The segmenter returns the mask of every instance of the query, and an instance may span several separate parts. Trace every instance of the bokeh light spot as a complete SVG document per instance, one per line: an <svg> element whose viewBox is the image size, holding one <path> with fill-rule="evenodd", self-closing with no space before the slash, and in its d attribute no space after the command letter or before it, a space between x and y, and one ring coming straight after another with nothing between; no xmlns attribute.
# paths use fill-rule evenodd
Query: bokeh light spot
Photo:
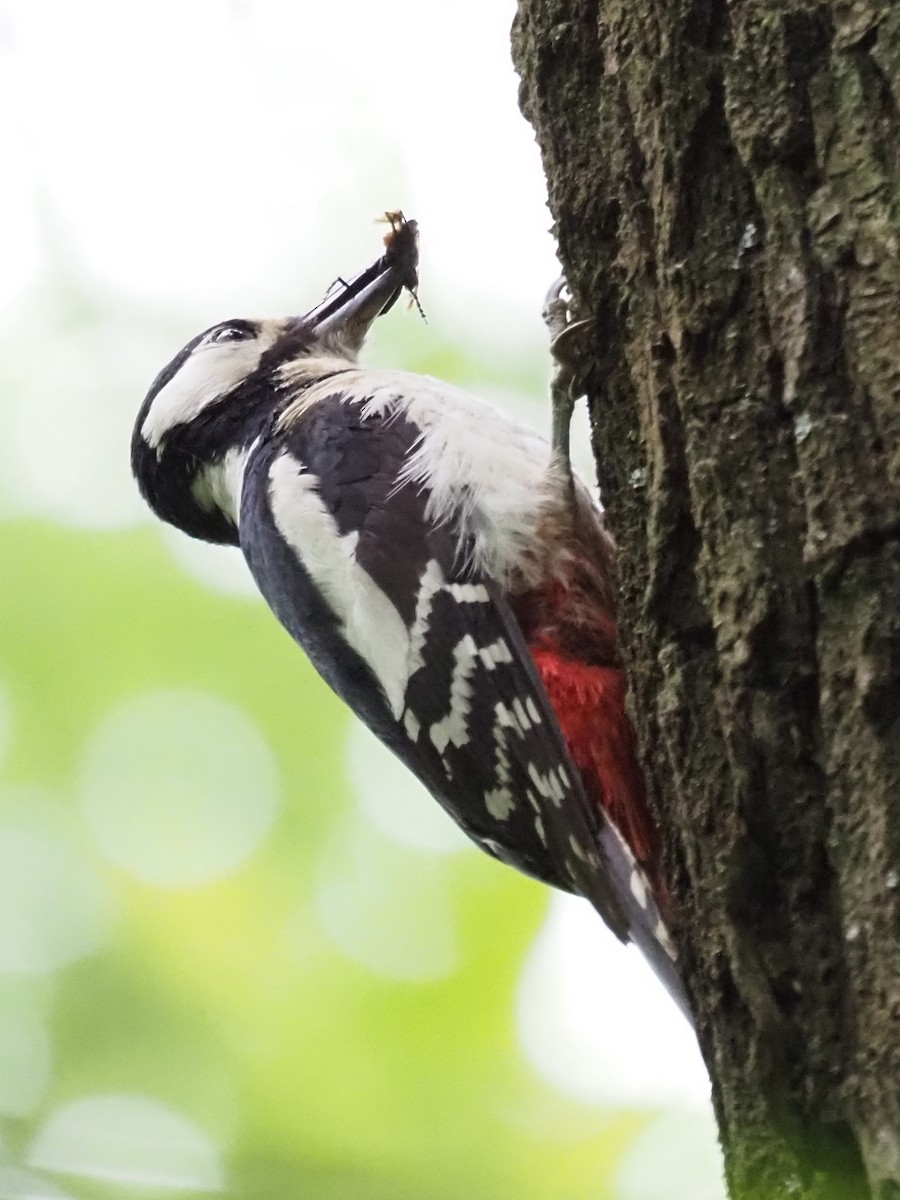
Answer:
<svg viewBox="0 0 900 1200"><path fill-rule="evenodd" d="M34 282L43 258L39 226L29 176L29 165L32 151L27 134L19 118L19 90L21 77L11 56L4 55L0 83L0 143L3 147L6 185L0 207L0 260L4 264L0 276L0 309L12 309L26 287Z"/></svg>
<svg viewBox="0 0 900 1200"><path fill-rule="evenodd" d="M208 1136L188 1119L162 1103L141 1096L109 1095L84 1098L55 1111L37 1134L27 1156L30 1166L67 1174L134 1185L138 1187L178 1190L218 1191L225 1185L219 1152Z"/></svg>
<svg viewBox="0 0 900 1200"><path fill-rule="evenodd" d="M518 1030L528 1057L546 1079L562 1090L588 1103L624 1106L688 1105L709 1110L709 1081L694 1034L636 948L621 946L586 901L556 894L524 968L518 995ZM610 1037L610 1030L627 1031L628 1036Z"/></svg>
<svg viewBox="0 0 900 1200"><path fill-rule="evenodd" d="M204 884L231 871L254 852L273 824L278 804L278 773L274 756L256 726L234 706L216 697L185 690L169 690L143 694L125 701L103 720L86 748L80 791L82 810L106 858L145 881L162 887Z"/></svg>
<svg viewBox="0 0 900 1200"><path fill-rule="evenodd" d="M46 1023L28 1002L29 997L0 995L0 1114L12 1117L24 1117L33 1111L40 1102L50 1081L52 1056L51 1041ZM0 1187L0 1200L4 1194Z"/></svg>
<svg viewBox="0 0 900 1200"><path fill-rule="evenodd" d="M417 849L441 853L452 852L471 847L472 843L403 763L394 755L358 720L350 725L347 749L347 766L355 796L364 815L382 832L394 840Z"/></svg>
<svg viewBox="0 0 900 1200"><path fill-rule="evenodd" d="M316 891L318 914L328 934L346 956L380 976L410 982L423 982L443 978L456 970L458 955L455 913L440 860L419 855L377 837L371 829L348 821L324 856Z"/></svg>
<svg viewBox="0 0 900 1200"><path fill-rule="evenodd" d="M235 547L219 545L200 541L189 537L181 531L169 526L160 526L158 530L163 542L180 567L190 576L211 590L225 595L256 599L262 602L260 594L243 554Z"/></svg>
<svg viewBox="0 0 900 1200"><path fill-rule="evenodd" d="M0 762L6 756L12 741L12 706L8 694L4 688L0 685Z"/></svg>
<svg viewBox="0 0 900 1200"><path fill-rule="evenodd" d="M689 1197L693 1200L726 1200L721 1153L718 1146L716 1127L711 1113L676 1111L663 1115L646 1128L631 1144L619 1169L617 1181L619 1200L669 1200L677 1196Z"/></svg>
<svg viewBox="0 0 900 1200"><path fill-rule="evenodd" d="M37 346L28 358L28 370L14 394L15 407L4 452L8 457L16 499L24 510L82 527L122 528L147 516L131 475L128 448L140 393L131 404L123 404L146 374L148 356L152 359L154 343L133 326L95 323L66 334L57 333L47 354L45 345Z"/></svg>
<svg viewBox="0 0 900 1200"><path fill-rule="evenodd" d="M41 973L56 970L98 949L106 939L111 921L111 906L101 884L62 834L51 827L32 827L23 819L0 822L0 972L16 974Z"/></svg>
<svg viewBox="0 0 900 1200"><path fill-rule="evenodd" d="M34 1173L14 1167L0 1167L0 1200L74 1200L70 1193L64 1191L51 1182Z"/></svg>

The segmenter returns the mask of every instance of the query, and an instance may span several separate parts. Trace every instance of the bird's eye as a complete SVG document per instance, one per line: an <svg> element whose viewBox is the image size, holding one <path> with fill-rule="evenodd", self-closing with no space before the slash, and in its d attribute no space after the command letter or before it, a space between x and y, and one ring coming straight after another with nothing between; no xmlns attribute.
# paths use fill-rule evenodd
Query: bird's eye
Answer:
<svg viewBox="0 0 900 1200"><path fill-rule="evenodd" d="M208 341L211 343L223 343L247 340L253 337L255 332L251 327L237 324L230 324L222 327L214 331L209 337Z"/></svg>

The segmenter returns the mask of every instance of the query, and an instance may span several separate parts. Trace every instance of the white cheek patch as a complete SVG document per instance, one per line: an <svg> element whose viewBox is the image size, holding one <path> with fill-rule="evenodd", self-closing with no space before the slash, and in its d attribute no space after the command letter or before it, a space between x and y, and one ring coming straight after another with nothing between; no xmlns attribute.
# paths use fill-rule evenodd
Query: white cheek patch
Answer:
<svg viewBox="0 0 900 1200"><path fill-rule="evenodd" d="M192 421L208 406L225 397L242 383L258 366L263 354L275 341L273 332L264 330L255 338L247 341L202 344L195 349L172 378L154 398L141 429L142 438L153 448L158 448L171 430Z"/></svg>

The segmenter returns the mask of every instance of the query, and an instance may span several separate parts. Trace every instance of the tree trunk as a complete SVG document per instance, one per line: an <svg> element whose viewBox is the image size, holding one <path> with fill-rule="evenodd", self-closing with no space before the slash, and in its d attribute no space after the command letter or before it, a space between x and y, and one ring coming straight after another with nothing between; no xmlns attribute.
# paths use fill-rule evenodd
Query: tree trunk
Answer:
<svg viewBox="0 0 900 1200"><path fill-rule="evenodd" d="M900 320L900 8L890 0L521 0L512 37L523 105L542 150L559 247L579 315L595 317L589 396L604 503L620 548L621 626L636 729L665 842L684 968L713 1090L731 1196L742 1199L900 1198Z"/></svg>

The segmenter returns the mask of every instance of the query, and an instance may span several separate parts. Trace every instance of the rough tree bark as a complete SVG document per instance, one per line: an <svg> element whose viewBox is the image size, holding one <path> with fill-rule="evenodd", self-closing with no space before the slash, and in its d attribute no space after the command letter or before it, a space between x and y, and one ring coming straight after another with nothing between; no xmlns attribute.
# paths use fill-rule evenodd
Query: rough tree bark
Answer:
<svg viewBox="0 0 900 1200"><path fill-rule="evenodd" d="M741 1199L900 1198L900 348L900 8L890 0L521 0L512 39L523 107L542 149L561 256L579 309L596 320L589 394L604 503L620 547L621 621L635 720L667 848L668 870L680 913L680 939L701 1045L710 1072L731 1195Z"/></svg>

